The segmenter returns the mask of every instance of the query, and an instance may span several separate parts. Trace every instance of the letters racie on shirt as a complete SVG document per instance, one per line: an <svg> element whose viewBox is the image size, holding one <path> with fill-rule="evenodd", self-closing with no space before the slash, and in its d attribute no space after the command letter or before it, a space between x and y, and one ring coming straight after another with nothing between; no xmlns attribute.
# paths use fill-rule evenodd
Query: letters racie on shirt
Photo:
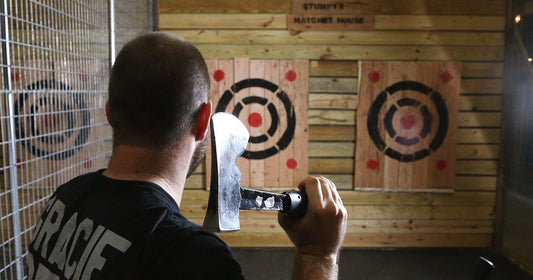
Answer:
<svg viewBox="0 0 533 280"><path fill-rule="evenodd" d="M64 185L60 186L44 207L33 233L31 242L28 247L28 279L88 280L107 279L243 279L241 269L227 245L215 235L190 222L182 216L176 203L168 194L157 185L148 182L113 180L102 175L100 170L76 178Z"/></svg>
<svg viewBox="0 0 533 280"><path fill-rule="evenodd" d="M68 279L90 279L93 269L102 270L107 260L102 254L107 245L114 249L109 250L108 254L115 255L125 252L132 244L129 240L102 226L94 223L90 218L78 219L78 211L69 216L65 216L65 204L55 197L47 203L35 230L31 249L48 262L54 268L50 268L39 262L36 269L33 254L28 255L28 273L30 279L61 279L52 271L62 271L64 277ZM54 239L50 238L59 232L59 235Z"/></svg>

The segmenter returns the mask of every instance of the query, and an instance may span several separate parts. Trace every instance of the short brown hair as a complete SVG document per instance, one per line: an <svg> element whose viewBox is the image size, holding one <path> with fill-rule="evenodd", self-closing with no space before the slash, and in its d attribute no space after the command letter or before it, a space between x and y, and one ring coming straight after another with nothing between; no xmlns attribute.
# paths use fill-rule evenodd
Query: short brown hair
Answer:
<svg viewBox="0 0 533 280"><path fill-rule="evenodd" d="M111 72L109 84L109 95L110 117L113 128L114 142L148 146L158 148L164 148L177 144L181 139L186 131L190 130L196 118L196 114L201 105L208 100L209 92L209 78L206 64L201 54L195 46L182 38L158 32L153 32L139 37L125 45L117 56Z"/></svg>

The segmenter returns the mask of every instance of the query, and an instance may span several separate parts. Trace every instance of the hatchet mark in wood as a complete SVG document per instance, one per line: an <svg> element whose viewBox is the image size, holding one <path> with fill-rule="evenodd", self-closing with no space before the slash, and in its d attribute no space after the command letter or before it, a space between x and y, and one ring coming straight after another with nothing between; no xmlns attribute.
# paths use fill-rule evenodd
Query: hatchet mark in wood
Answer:
<svg viewBox="0 0 533 280"><path fill-rule="evenodd" d="M208 206L203 226L205 230L218 232L225 231L236 231L240 229L239 214L239 209L246 210L276 210L300 219L305 214L307 206L307 198L304 192L295 192L277 193L241 188L241 174L236 164L236 160L245 150L250 135L247 129L239 119L230 113L220 112L213 115L210 122L211 138L211 179Z"/></svg>

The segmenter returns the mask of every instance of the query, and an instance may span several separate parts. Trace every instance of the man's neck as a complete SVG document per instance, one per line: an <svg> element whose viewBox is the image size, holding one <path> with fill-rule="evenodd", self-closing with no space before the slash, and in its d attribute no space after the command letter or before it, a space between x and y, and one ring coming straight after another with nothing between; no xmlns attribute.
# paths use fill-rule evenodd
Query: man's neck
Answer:
<svg viewBox="0 0 533 280"><path fill-rule="evenodd" d="M115 145L108 167L103 173L104 176L114 179L144 181L155 183L165 190L175 200L178 205L180 204L189 164L190 156L183 155L189 149L179 149L168 151L161 151L146 147L125 145Z"/></svg>

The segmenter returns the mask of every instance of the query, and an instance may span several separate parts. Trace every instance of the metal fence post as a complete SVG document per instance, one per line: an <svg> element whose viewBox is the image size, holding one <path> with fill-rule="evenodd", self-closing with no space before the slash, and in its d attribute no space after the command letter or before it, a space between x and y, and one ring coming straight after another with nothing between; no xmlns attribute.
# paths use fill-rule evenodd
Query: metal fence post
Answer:
<svg viewBox="0 0 533 280"><path fill-rule="evenodd" d="M11 193L11 203L14 245L16 261L16 275L17 279L24 279L23 258L23 254L21 236L20 211L19 207L18 184L18 180L16 152L15 115L13 89L11 81L10 40L10 34L8 14L8 0L1 1L0 13L3 15L1 21L1 38L2 62L5 66L2 77L7 94L6 102L8 122L7 123L8 132L9 178Z"/></svg>
<svg viewBox="0 0 533 280"><path fill-rule="evenodd" d="M115 61L116 50L115 49L115 1L113 0L109 0L109 41L110 55L109 60L110 66L109 68L111 69Z"/></svg>

